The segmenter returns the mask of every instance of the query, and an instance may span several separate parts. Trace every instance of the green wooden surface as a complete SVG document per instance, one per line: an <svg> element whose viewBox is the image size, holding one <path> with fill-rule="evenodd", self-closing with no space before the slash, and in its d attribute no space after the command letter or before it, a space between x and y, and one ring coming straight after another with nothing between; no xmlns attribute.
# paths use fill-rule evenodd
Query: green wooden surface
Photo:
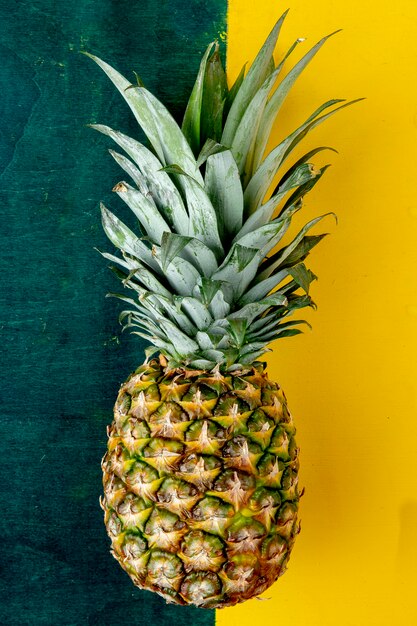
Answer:
<svg viewBox="0 0 417 626"><path fill-rule="evenodd" d="M103 296L117 284L93 246L110 250L100 227L98 205L100 198L123 214L123 210L110 191L121 175L106 150L109 143L84 125L90 122L101 122L137 136L136 125L119 95L90 60L77 52L82 48L97 54L126 74L136 69L146 84L180 116L204 47L225 28L226 0L138 0L0 1L0 138L1 235L2 403L1 438L1 541L0 624L14 625L145 624L205 625L214 623L213 611L168 606L156 595L138 590L110 555L98 500L101 490L100 460L106 445L105 429L119 384L143 359L143 345L132 337L123 336L121 344L117 319L118 303Z"/></svg>

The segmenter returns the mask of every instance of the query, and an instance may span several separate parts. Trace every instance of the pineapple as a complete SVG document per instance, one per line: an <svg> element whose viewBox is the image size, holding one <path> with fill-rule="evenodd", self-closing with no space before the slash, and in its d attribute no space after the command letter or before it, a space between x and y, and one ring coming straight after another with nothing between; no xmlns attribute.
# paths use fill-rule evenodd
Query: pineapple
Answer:
<svg viewBox="0 0 417 626"><path fill-rule="evenodd" d="M286 165L304 135L349 103L330 99L269 153L265 153L273 122L291 86L328 38L321 39L282 79L284 62L301 40L297 40L276 66L273 54L285 14L278 21L246 74L244 68L229 90L216 41L208 45L180 127L140 80L132 84L105 62L89 54L121 92L149 141L149 147L104 125L91 126L112 139L124 152L109 151L131 181L118 183L113 189L137 217L140 231L136 234L103 205L103 228L120 255L102 253L132 296L112 293L127 304L119 319L131 331L150 342L145 361L122 385L114 408L114 420L108 431L108 450L103 460L105 524L112 543L112 554L138 587L154 591L172 603L209 608L230 606L261 594L285 571L300 525L297 517L299 501L298 478L299 455L293 422L282 387L268 379L265 363L259 360L273 340L298 334L303 320L288 319L296 309L315 306L309 295L309 285L316 277L303 263L310 251L325 236L307 234L325 215L312 219L285 246L281 242L305 196L321 178L328 166L317 169L310 161L315 154L327 148L315 148L290 165Z"/></svg>

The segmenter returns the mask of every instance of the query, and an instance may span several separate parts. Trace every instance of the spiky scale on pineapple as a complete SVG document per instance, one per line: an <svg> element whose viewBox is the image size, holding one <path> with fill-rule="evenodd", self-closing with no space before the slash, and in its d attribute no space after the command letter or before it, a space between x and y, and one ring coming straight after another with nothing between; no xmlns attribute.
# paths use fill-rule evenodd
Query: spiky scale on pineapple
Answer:
<svg viewBox="0 0 417 626"><path fill-rule="evenodd" d="M298 528L298 455L294 425L281 387L268 379L264 364L258 361L273 340L301 333L302 320L287 319L298 309L314 305L308 292L315 275L303 264L310 251L325 236L306 234L326 216L311 219L284 247L281 242L303 200L328 168L316 169L309 160L326 147L312 150L289 166L283 167L307 132L350 103L330 99L268 154L264 154L273 122L291 86L328 37L321 40L280 80L284 62L300 40L296 42L276 67L273 54L285 13L274 27L246 75L243 70L234 85L228 90L217 44L208 46L180 128L163 105L139 83L133 85L106 63L92 56L124 97L148 139L150 148L106 126L92 125L122 148L127 156L109 151L136 186L122 182L113 187L139 220L137 235L102 205L103 230L121 254L102 253L125 288L133 290L133 297L111 293L129 305L120 315L120 322L153 345L144 364L122 384L115 406L103 467L105 524L112 543L112 553L137 586L157 592L168 602L210 608L229 606L261 594L285 571ZM272 196L266 193L276 183ZM148 360L159 351L159 359Z"/></svg>

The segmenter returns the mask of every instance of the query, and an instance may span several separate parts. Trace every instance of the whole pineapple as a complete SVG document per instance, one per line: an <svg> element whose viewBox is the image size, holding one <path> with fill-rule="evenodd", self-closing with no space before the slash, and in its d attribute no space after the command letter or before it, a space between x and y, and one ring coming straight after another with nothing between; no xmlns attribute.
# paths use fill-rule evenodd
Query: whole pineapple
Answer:
<svg viewBox="0 0 417 626"><path fill-rule="evenodd" d="M347 104L335 99L325 103L266 156L265 149L276 114L295 80L328 37L321 40L276 84L285 60L301 40L297 40L277 66L272 56L285 13L275 26L246 75L244 69L229 90L216 42L208 46L180 128L162 104L139 83L133 85L100 59L92 57L114 83L128 103L150 143L150 148L106 126L92 126L113 139L126 153L110 152L133 182L121 182L113 188L139 219L140 232L138 236L102 205L103 229L122 256L103 253L124 286L134 292L134 298L112 293L129 304L119 320L151 343L146 360L122 385L117 399L106 454L103 460L105 523L112 542L112 553L137 586L157 592L170 602L216 608L233 605L264 592L285 570L298 528L298 455L294 425L281 387L268 379L261 357L273 340L297 334L302 320L287 320L296 309L314 305L307 291L315 276L302 262L323 236L306 234L324 215L309 221L289 244L278 246L306 194L316 184L327 168L316 169L309 160L324 147L310 151L286 169L282 168L305 134Z"/></svg>

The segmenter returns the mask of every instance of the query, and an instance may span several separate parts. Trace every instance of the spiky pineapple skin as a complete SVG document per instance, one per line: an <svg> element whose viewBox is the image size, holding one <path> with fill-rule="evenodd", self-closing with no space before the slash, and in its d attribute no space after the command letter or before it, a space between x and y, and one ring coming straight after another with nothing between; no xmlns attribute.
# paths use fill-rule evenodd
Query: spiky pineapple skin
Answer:
<svg viewBox="0 0 417 626"><path fill-rule="evenodd" d="M262 363L256 363L244 371L226 374L191 370L167 370L162 362L154 360L135 371L121 387L114 409L114 420L108 431L108 449L102 464L103 472L105 524L112 543L112 553L138 587L159 593L169 602L206 608L221 608L239 603L262 593L284 572L299 528L297 517L299 499L298 484L298 450L295 440L295 427L282 389L268 378Z"/></svg>

